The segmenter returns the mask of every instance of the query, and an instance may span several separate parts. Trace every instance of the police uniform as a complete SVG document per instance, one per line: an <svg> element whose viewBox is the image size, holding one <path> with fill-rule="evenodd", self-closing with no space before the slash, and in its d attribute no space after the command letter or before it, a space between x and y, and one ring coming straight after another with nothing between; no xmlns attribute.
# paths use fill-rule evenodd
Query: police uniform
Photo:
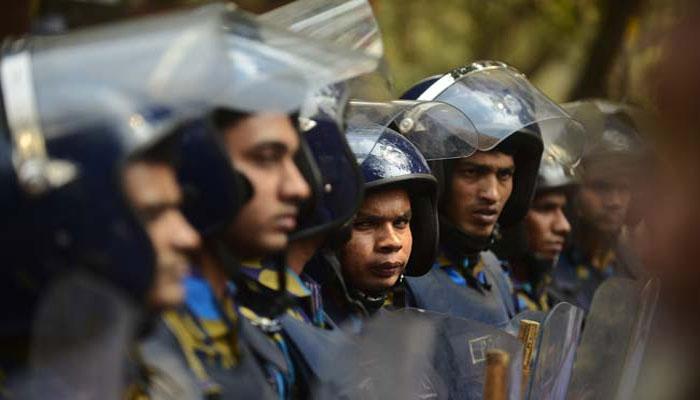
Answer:
<svg viewBox="0 0 700 400"><path fill-rule="evenodd" d="M518 268L530 274L530 279L519 279L515 274L511 274L513 287L515 310L519 313L527 310L532 311L549 311L552 306L548 289L551 282L551 263L545 263L526 257L522 260L509 262L512 268ZM548 265L537 265L539 264L550 264ZM535 272L542 272L541 274Z"/></svg>
<svg viewBox="0 0 700 400"><path fill-rule="evenodd" d="M515 314L515 306L512 300L512 288L508 275L507 267L490 251L483 251L468 255L458 255L457 251L447 251L447 245L442 245L440 254L430 272L424 276L406 279L411 306L448 314L481 322L500 327L504 327Z"/></svg>
<svg viewBox="0 0 700 400"><path fill-rule="evenodd" d="M241 317L233 298L235 288L229 286L222 301L217 300L208 283L200 276L194 275L186 279L187 296L185 306L164 313L153 334L140 345L143 362L151 371L159 370L169 377L161 379L175 385L168 388L149 386L148 392L153 391L157 393L177 391L187 387L181 379L193 381L201 398L237 398L249 396L272 399L285 392L285 377L289 374L283 353L245 319Z"/></svg>
<svg viewBox="0 0 700 400"><path fill-rule="evenodd" d="M257 313L241 304L240 313L254 325L262 327L266 334L286 355L287 368L294 373L289 375L287 384L292 390L287 398L308 398L317 386L342 388L350 390L352 383L343 381L342 374L333 369L341 370L335 363L333 356L351 348L352 344L348 337L340 330L328 316L324 309L321 287L311 276L304 274L299 275L286 267L286 293L291 300L291 305L279 316L267 316ZM276 261L267 260L263 261L247 261L242 268L242 272L268 289L274 290L278 288ZM270 325L271 319L277 326L276 330L264 329L264 325Z"/></svg>
<svg viewBox="0 0 700 400"><path fill-rule="evenodd" d="M581 164L584 176L587 170L597 170L634 177L645 164L648 157L647 149L639 130L643 127L640 110L625 104L596 99L564 103L562 107L586 126L587 141ZM570 245L561 255L554 273L550 293L560 301L568 301L588 311L595 292L602 282L613 276L638 279L643 275L640 262L632 251L621 242L624 232L623 230L604 253L592 257L586 254L581 244L577 242L576 231ZM625 218L630 222L639 217L630 212ZM585 220L578 223L578 230L587 229ZM635 206L633 197L629 207Z"/></svg>
<svg viewBox="0 0 700 400"><path fill-rule="evenodd" d="M580 249L574 243L562 252L557 265L553 272L552 281L549 288L550 295L554 299L571 303L589 311L595 292L602 282L613 276L634 279L640 278L633 268L634 262L631 255L627 255L622 245L607 251L603 256L596 260L588 259Z"/></svg>

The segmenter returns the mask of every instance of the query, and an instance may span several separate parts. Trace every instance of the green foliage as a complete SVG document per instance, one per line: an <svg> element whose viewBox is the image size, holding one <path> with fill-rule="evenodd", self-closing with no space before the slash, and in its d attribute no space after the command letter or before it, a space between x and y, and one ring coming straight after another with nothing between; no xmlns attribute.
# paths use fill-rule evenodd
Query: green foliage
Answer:
<svg viewBox="0 0 700 400"><path fill-rule="evenodd" d="M373 2L385 39L387 60L392 71L396 94L400 93L416 82L430 75L442 73L461 65L480 59L493 59L507 62L520 70L555 100L567 100L588 59L591 47L596 40L606 40L598 35L606 0L377 0ZM650 3L643 8L645 12L659 7L657 2L653 8ZM638 62L650 63L648 54ZM659 24L652 23L642 29L648 30Z"/></svg>

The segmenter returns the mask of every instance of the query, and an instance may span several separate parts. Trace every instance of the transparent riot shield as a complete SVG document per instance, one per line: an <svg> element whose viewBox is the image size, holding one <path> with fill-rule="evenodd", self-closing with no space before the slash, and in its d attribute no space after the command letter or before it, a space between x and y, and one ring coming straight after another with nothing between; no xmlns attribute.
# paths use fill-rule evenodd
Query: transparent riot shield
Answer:
<svg viewBox="0 0 700 400"><path fill-rule="evenodd" d="M622 278L610 278L601 285L596 292L587 318L579 348L576 355L571 381L566 399L612 399L621 400L630 398L635 386L658 296L659 286L657 281L635 281Z"/></svg>
<svg viewBox="0 0 700 400"><path fill-rule="evenodd" d="M88 275L75 274L57 282L48 289L40 301L33 329L28 370L20 376L10 377L8 391L18 398L39 399L48 397L58 399L76 399L83 398L120 399L125 391L127 353L136 336L138 313L132 302L107 283Z"/></svg>
<svg viewBox="0 0 700 400"><path fill-rule="evenodd" d="M21 113L23 123L29 120L42 129L47 137L79 129L123 108L141 111L157 105L181 113L189 112L198 113L204 108L221 107L247 112L260 110L286 112L297 109L307 94L331 84L375 70L378 60L362 51L348 49L325 41L315 40L261 22L243 12L224 4L213 4L202 7L77 31L63 35L30 38L20 50L2 58L2 82L4 91L13 93L12 105L8 106L8 114Z"/></svg>
<svg viewBox="0 0 700 400"><path fill-rule="evenodd" d="M453 71L440 79L420 96L417 100L429 100L446 102L456 107L469 117L479 132L478 150L487 151L493 149L502 141L517 131L528 129L541 132L544 141L551 140L557 143L557 138L564 137L566 133L576 130L583 131L581 125L567 114L556 104L530 83L523 74L503 63L491 61L482 61Z"/></svg>
<svg viewBox="0 0 700 400"><path fill-rule="evenodd" d="M543 323L546 317L546 313L541 311L529 310L525 310L512 318L510 322L506 326L504 330L514 336L518 336L519 329L522 321L527 320L535 321L539 323Z"/></svg>
<svg viewBox="0 0 700 400"><path fill-rule="evenodd" d="M315 399L361 399L365 400L396 399L416 399L447 398L447 392L441 376L436 373L432 366L433 350L436 332L431 321L411 315L387 312L379 312L372 318L364 322L360 333L353 337L352 344L344 347L328 348L323 350L331 353L330 359L334 360L333 366L328 367L326 384L316 388Z"/></svg>
<svg viewBox="0 0 700 400"><path fill-rule="evenodd" d="M384 101L392 98L391 92L392 86L387 63L383 57L384 51L381 33L370 3L366 0L297 0L260 16L259 20L280 26L309 37L326 40L348 48L362 50L369 55L376 57L380 60L376 70L353 79L348 82L349 86L354 98L371 99Z"/></svg>
<svg viewBox="0 0 700 400"><path fill-rule="evenodd" d="M492 349L498 349L507 353L510 359L508 378L508 399L519 399L521 390L522 346L518 339L501 330L485 324L434 312L408 308L397 312L415 316L429 321L436 333L434 346L433 367L446 386L450 399L482 399L486 377L486 364L487 352Z"/></svg>
<svg viewBox="0 0 700 400"><path fill-rule="evenodd" d="M539 343L533 364L529 388L526 399L539 400L564 400L571 376L576 349L578 345L584 314L583 310L568 303L559 303L548 313L541 326Z"/></svg>
<svg viewBox="0 0 700 400"><path fill-rule="evenodd" d="M428 161L455 158L468 157L474 153L479 140L477 131L470 119L458 109L446 103L427 101L414 101L398 100L400 101L377 102L351 101L348 106L347 116L348 126L362 126L372 124L390 127L398 131L413 143L421 152Z"/></svg>

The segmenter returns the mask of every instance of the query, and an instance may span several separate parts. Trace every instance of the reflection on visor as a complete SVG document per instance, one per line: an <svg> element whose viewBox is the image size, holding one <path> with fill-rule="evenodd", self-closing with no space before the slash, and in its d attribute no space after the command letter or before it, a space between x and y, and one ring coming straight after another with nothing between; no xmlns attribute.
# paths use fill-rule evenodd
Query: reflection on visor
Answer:
<svg viewBox="0 0 700 400"><path fill-rule="evenodd" d="M445 102L456 107L469 117L479 133L478 149L484 151L491 150L511 134L525 128L542 131L543 137L549 135L539 125L545 121L552 121L547 124L547 129L554 129L553 137L561 130L556 124L567 124L571 119L566 113L531 84L527 80L522 74L504 64L485 62L482 67L459 76L459 72L444 77L436 83L444 82L446 89L434 96L434 100Z"/></svg>
<svg viewBox="0 0 700 400"><path fill-rule="evenodd" d="M259 16L259 20L271 23L312 38L324 40L350 49L361 50L367 55L374 57L379 61L376 70L353 78L347 83L355 98L388 100L392 98L391 93L391 81L388 67L383 57L383 44L380 30L369 1L365 0L298 0Z"/></svg>
<svg viewBox="0 0 700 400"><path fill-rule="evenodd" d="M373 180L417 174L430 174L430 170L424 158L413 144L391 129L376 125L364 127L349 127L346 137L351 149L355 155L357 161L363 171L366 180L373 181Z"/></svg>
<svg viewBox="0 0 700 400"><path fill-rule="evenodd" d="M540 130L544 144L543 158L558 164L567 169L572 169L578 165L584 152L586 141L586 136L583 127L577 120L553 119L540 122L538 126Z"/></svg>
<svg viewBox="0 0 700 400"><path fill-rule="evenodd" d="M395 128L418 148L427 160L435 160L466 157L474 153L478 142L478 135L476 129L470 120L458 109L448 104L440 102L403 101L381 102L366 102L354 101L349 104L348 115L348 125L353 126L359 126L373 124Z"/></svg>
<svg viewBox="0 0 700 400"><path fill-rule="evenodd" d="M259 20L286 27L291 31L315 38L321 38L340 45L344 45L356 49L364 49L368 54L380 58L383 54L383 46L377 22L373 14L371 6L367 0L298 0L259 16Z"/></svg>
<svg viewBox="0 0 700 400"><path fill-rule="evenodd" d="M347 130L346 137L349 145L356 159L358 165L362 164L369 155L372 154L374 148L383 132L383 128L379 126L369 126L365 127L355 127Z"/></svg>

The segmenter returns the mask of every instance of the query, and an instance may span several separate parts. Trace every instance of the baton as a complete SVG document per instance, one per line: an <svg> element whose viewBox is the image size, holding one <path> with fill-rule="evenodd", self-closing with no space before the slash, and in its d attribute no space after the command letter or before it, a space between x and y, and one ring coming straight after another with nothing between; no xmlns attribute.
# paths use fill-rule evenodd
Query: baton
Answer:
<svg viewBox="0 0 700 400"><path fill-rule="evenodd" d="M526 399L526 393L529 383L534 355L540 328L540 323L535 321L523 319L520 323L518 338L523 345L523 362L522 367L521 398Z"/></svg>
<svg viewBox="0 0 700 400"><path fill-rule="evenodd" d="M486 370L483 400L506 400L508 391L508 368L510 361L509 355L504 351L496 349L492 349L487 351L486 360Z"/></svg>

